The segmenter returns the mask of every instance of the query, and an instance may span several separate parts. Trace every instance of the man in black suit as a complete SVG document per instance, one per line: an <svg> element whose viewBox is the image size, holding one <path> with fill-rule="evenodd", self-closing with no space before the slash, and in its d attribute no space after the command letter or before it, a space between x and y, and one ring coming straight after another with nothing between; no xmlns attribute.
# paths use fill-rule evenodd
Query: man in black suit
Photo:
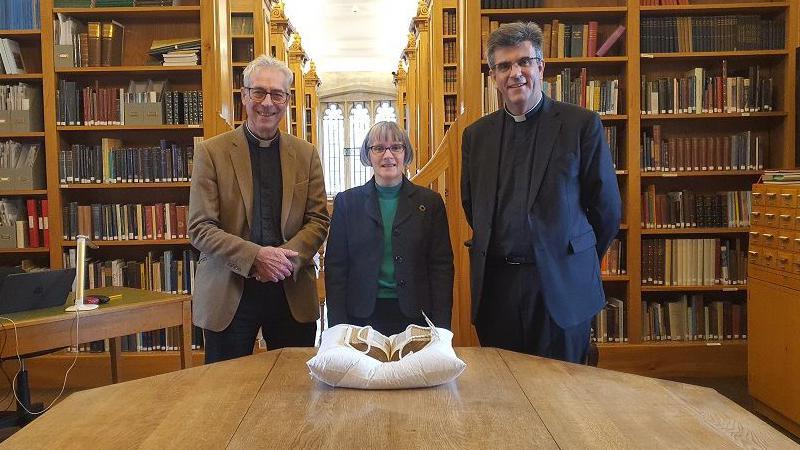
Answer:
<svg viewBox="0 0 800 450"><path fill-rule="evenodd" d="M621 217L621 202L614 168L598 114L576 106L552 100L542 93L544 66L541 29L534 23L502 24L488 39L487 53L490 72L505 103L504 108L481 119L464 130L462 146L462 203L474 236L469 245L471 268L472 316L481 344L579 363L585 360L589 344L591 319L606 303L598 263L618 231Z"/></svg>

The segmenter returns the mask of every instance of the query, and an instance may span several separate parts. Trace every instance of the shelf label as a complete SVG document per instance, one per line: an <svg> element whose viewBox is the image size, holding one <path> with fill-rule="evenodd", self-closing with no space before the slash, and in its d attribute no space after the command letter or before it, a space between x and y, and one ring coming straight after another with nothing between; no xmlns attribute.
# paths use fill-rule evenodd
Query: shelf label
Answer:
<svg viewBox="0 0 800 450"><path fill-rule="evenodd" d="M642 53L641 56L643 58L650 58L650 59L654 58L654 54L650 53Z"/></svg>
<svg viewBox="0 0 800 450"><path fill-rule="evenodd" d="M734 291L738 291L740 289L737 287L723 287L722 290L724 292Z"/></svg>
<svg viewBox="0 0 800 450"><path fill-rule="evenodd" d="M661 177L676 177L679 175L676 173L665 173L661 174Z"/></svg>
<svg viewBox="0 0 800 450"><path fill-rule="evenodd" d="M750 116L750 113L748 112L745 112L741 113L742 118L743 117L747 117Z"/></svg>
<svg viewBox="0 0 800 450"><path fill-rule="evenodd" d="M723 344L720 342L706 342L706 346L720 346Z"/></svg>

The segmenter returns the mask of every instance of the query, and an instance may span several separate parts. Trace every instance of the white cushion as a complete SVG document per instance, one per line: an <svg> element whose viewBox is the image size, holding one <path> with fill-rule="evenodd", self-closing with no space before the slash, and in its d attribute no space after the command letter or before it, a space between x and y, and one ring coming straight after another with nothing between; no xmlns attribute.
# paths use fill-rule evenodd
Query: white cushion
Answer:
<svg viewBox="0 0 800 450"><path fill-rule="evenodd" d="M306 363L313 377L331 386L364 389L401 389L434 386L452 381L463 372L466 364L456 356L452 346L453 333L446 329L411 325L402 333L387 338L371 328L340 324L322 332L321 344L317 354ZM383 359L395 359L385 362L375 357Z"/></svg>

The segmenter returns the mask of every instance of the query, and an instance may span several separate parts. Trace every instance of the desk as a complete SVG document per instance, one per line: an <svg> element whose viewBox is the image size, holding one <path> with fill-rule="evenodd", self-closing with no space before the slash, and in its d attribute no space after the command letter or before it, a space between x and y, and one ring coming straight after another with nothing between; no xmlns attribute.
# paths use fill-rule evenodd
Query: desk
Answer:
<svg viewBox="0 0 800 450"><path fill-rule="evenodd" d="M111 296L121 294L122 298L116 298L94 310L80 313L79 333L80 343L109 339L111 359L112 380L115 384L119 378L119 360L121 345L118 337L139 332L176 326L181 327L181 368L191 367L191 296L182 294L178 295L123 287L110 287L87 290L86 295L95 294ZM20 355L75 345L75 313L66 313L63 306L4 315L16 322ZM0 354L3 359L16 357L17 350L14 344L14 328L8 321L3 320L1 333L5 333L6 344Z"/></svg>
<svg viewBox="0 0 800 450"><path fill-rule="evenodd" d="M711 389L555 361L489 348L461 348L456 351L468 366L460 378L451 383L433 388L398 391L364 391L332 388L310 379L305 363L316 349L285 349L75 393L3 443L14 448L232 448L420 448L737 448L792 448L794 444L770 426Z"/></svg>

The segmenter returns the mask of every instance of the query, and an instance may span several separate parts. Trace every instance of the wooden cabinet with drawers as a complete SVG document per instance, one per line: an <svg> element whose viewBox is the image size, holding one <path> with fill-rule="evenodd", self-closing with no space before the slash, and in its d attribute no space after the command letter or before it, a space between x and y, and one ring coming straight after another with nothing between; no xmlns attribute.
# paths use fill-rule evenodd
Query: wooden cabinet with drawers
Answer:
<svg viewBox="0 0 800 450"><path fill-rule="evenodd" d="M757 410L796 435L800 436L800 342L800 184L757 184L753 186L751 228L749 235L748 282L748 386Z"/></svg>

